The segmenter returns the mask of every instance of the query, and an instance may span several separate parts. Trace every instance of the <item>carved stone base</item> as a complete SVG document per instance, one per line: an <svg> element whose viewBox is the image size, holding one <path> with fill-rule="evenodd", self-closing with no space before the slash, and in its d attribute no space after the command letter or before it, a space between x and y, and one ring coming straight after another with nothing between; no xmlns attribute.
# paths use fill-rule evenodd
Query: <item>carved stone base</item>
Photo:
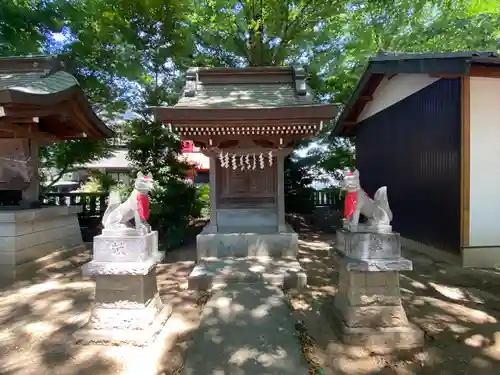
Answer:
<svg viewBox="0 0 500 375"><path fill-rule="evenodd" d="M356 225L351 224L345 217L342 221L342 229L354 232L361 232L384 233L392 233L392 226L388 224L383 224L363 223L359 223Z"/></svg>
<svg viewBox="0 0 500 375"><path fill-rule="evenodd" d="M81 344L107 344L124 343L142 346L150 344L161 330L171 313L171 306L165 307L162 303L157 290L155 248L157 249L157 236L154 232L144 236L125 236L121 237L97 236L94 242L94 259L84 266L87 274L96 277L96 292L89 322L74 334L75 339Z"/></svg>
<svg viewBox="0 0 500 375"><path fill-rule="evenodd" d="M98 262L143 262L152 259L159 261L163 258L164 254L158 251L158 231L153 231L145 235L138 235L137 233L129 231L127 235L122 234L119 229L117 234L110 230L103 230L103 234L95 237L94 242L93 261ZM131 231L135 231L134 229L130 228Z"/></svg>
<svg viewBox="0 0 500 375"><path fill-rule="evenodd" d="M73 334L78 344L102 344L106 345L113 344L126 344L138 346L147 346L154 342L154 341L163 328L170 316L172 311L170 305L164 307L157 293L154 299L147 304L141 307L129 308L122 306L115 308L101 307L97 304L92 310L89 322Z"/></svg>
<svg viewBox="0 0 500 375"><path fill-rule="evenodd" d="M388 263L384 260L364 262L343 256L339 256L338 261L339 273L338 292L333 301L325 307L333 313L332 323L344 342L353 345L361 345L374 352L388 352L395 349L406 349L423 346L423 332L409 322L401 302L398 267L385 271L378 268L371 270L365 268L362 272L355 267L362 263ZM400 269L408 267L408 262L411 270L411 262L401 257ZM399 261L388 261L396 265Z"/></svg>
<svg viewBox="0 0 500 375"><path fill-rule="evenodd" d="M369 231L361 231L353 232L345 229L341 229L336 231L336 249L346 256L356 259L368 260L371 259L399 259L401 255L400 233L377 233Z"/></svg>

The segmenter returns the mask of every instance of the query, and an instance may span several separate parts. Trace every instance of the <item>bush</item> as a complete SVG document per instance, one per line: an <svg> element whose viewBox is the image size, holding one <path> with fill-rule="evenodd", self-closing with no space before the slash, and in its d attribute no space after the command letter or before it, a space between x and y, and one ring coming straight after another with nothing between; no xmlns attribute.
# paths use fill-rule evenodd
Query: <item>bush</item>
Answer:
<svg viewBox="0 0 500 375"><path fill-rule="evenodd" d="M198 216L201 217L208 217L210 214L210 188L209 184L200 184L197 188L198 199L197 200L200 204L200 211Z"/></svg>
<svg viewBox="0 0 500 375"><path fill-rule="evenodd" d="M160 246L164 249L174 248L183 243L186 231L190 223L191 218L199 216L203 205L195 186L185 182L186 177L189 166L178 159L181 148L181 141L159 123L153 122L146 117L137 119L128 122L125 133L128 141L128 156L136 171L151 172L157 187L150 193L151 201L149 222L154 230L158 230L159 234Z"/></svg>
<svg viewBox="0 0 500 375"><path fill-rule="evenodd" d="M197 199L197 192L195 187L180 180L175 180L170 182L165 186L160 186L151 193L151 203L150 222L151 226L159 232L163 248L170 249L177 247L183 243L185 234L190 222L191 217L197 216L200 204Z"/></svg>

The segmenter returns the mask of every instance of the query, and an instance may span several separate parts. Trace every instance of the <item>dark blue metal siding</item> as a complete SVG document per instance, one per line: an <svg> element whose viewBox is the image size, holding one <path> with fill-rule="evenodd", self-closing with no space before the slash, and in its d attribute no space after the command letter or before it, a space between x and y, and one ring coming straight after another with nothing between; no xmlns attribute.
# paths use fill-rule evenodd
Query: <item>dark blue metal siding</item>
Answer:
<svg viewBox="0 0 500 375"><path fill-rule="evenodd" d="M387 185L389 202L394 215L393 229L408 238L434 246L456 252L460 252L460 158L461 120L460 79L442 79L369 118L359 124L356 139L356 157L362 185L371 197L380 186Z"/></svg>

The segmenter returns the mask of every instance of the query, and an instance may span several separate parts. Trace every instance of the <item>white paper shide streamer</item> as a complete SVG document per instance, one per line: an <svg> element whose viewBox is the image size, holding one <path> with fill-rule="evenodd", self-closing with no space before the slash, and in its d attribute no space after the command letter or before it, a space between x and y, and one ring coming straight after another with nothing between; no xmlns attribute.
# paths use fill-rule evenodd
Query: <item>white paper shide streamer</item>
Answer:
<svg viewBox="0 0 500 375"><path fill-rule="evenodd" d="M249 154L241 153L235 154L231 154L228 152L220 151L218 157L220 164L221 168L230 168L230 167L234 170L240 169L242 171L249 171L257 169L257 161L259 169L264 169L266 165L266 157L267 159L267 163L271 168L273 165L273 151L269 150L266 155L264 152L257 155L255 153Z"/></svg>

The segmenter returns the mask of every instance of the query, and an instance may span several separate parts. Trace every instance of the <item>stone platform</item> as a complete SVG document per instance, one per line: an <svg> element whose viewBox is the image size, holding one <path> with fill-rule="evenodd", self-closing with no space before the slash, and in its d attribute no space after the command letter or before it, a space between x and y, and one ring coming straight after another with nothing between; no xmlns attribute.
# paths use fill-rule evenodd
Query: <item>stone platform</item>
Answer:
<svg viewBox="0 0 500 375"><path fill-rule="evenodd" d="M294 336L295 328L290 316L290 311L280 289L260 282L252 285L244 284L235 285L216 292L209 300L203 309L200 325L193 335L193 340L187 352L183 375L205 375L209 374L228 375L305 375L310 372L301 351L298 339Z"/></svg>
<svg viewBox="0 0 500 375"><path fill-rule="evenodd" d="M25 209L9 210L4 208L0 212L0 281L9 282L22 278L29 278L34 272L85 250L77 215L81 211L81 207L75 206L49 206L35 209Z"/></svg>
<svg viewBox="0 0 500 375"><path fill-rule="evenodd" d="M74 338L81 344L109 344L122 343L143 346L152 343L170 316L172 311L170 305L164 306L159 296L156 277L156 264L159 257L157 237L156 231L145 235L119 235L113 236L109 234L96 236L94 240L94 249L93 260L84 266L84 273L96 278L96 296L91 311L90 319L86 325L74 333Z"/></svg>
<svg viewBox="0 0 500 375"><path fill-rule="evenodd" d="M269 257L247 258L228 258L207 258L199 261L191 273L188 278L188 285L189 289L200 290L206 290L216 287L231 285L237 283L255 283L263 281L268 284L287 288L295 288L299 289L305 286L307 282L307 275L299 263L296 258L282 258L278 259Z"/></svg>
<svg viewBox="0 0 500 375"><path fill-rule="evenodd" d="M197 260L205 258L243 257L296 257L298 253L298 235L288 224L285 231L279 233L276 226L233 226L219 226L217 232L214 233L209 223L197 237Z"/></svg>

